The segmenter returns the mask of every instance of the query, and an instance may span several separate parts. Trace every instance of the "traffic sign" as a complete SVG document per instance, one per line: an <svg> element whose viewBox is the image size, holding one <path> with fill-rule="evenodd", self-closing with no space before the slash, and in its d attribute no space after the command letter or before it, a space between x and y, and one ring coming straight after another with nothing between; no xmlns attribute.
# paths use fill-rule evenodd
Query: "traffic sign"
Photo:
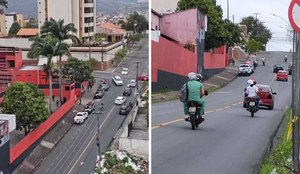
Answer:
<svg viewBox="0 0 300 174"><path fill-rule="evenodd" d="M300 33L300 0L292 0L292 2L291 2L289 7L288 14L289 20L291 25L296 32Z"/></svg>

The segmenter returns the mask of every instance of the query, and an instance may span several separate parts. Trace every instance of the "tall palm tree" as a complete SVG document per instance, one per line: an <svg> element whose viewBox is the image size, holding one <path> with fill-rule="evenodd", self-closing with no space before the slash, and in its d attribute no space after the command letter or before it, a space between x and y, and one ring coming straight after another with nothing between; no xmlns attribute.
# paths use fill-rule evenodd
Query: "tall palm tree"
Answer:
<svg viewBox="0 0 300 174"><path fill-rule="evenodd" d="M71 41L76 44L81 42L80 41L79 39L74 33L78 32L73 23L71 23L64 25L64 20L62 19L56 20L52 18L50 18L50 20L45 22L41 28L41 34L49 34L55 38L57 38L60 43L62 43L67 40L71 40ZM59 63L60 61L59 68L59 73L60 99L62 102L62 64L61 57L63 56L59 56Z"/></svg>
<svg viewBox="0 0 300 174"><path fill-rule="evenodd" d="M8 4L6 0L0 0L0 6L2 6L6 8L8 8L7 4Z"/></svg>
<svg viewBox="0 0 300 174"><path fill-rule="evenodd" d="M52 89L52 67L53 63L52 62L52 58L56 56L70 55L69 49L69 45L65 43L61 43L55 38L49 35L41 35L41 36L30 39L33 42L31 46L31 51L27 53L29 54L27 56L30 58L38 58L41 56L47 57L47 63L44 68L44 69L46 73L46 78L49 79L49 99L50 97L49 105L49 109L51 112L52 96L53 94Z"/></svg>

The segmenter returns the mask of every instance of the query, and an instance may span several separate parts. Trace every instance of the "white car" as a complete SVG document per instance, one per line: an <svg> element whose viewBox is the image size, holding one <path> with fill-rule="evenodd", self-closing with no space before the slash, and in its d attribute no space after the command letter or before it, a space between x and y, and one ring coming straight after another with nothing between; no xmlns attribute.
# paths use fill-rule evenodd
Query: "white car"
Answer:
<svg viewBox="0 0 300 174"><path fill-rule="evenodd" d="M128 73L128 68L123 68L121 72L122 75L127 75Z"/></svg>
<svg viewBox="0 0 300 174"><path fill-rule="evenodd" d="M253 67L249 64L240 64L238 71L238 74L241 75L251 75L254 71Z"/></svg>
<svg viewBox="0 0 300 174"><path fill-rule="evenodd" d="M84 123L85 119L89 118L88 117L88 112L78 112L74 118L74 123L80 124Z"/></svg>
<svg viewBox="0 0 300 174"><path fill-rule="evenodd" d="M128 85L128 87L136 87L136 80L132 79L132 81L131 79Z"/></svg>
<svg viewBox="0 0 300 174"><path fill-rule="evenodd" d="M123 85L123 81L120 76L114 76L113 78L113 82L116 84L114 85L121 86Z"/></svg>
<svg viewBox="0 0 300 174"><path fill-rule="evenodd" d="M124 102L125 104L126 98L122 96L118 96L115 100L115 104L120 105L122 105Z"/></svg>

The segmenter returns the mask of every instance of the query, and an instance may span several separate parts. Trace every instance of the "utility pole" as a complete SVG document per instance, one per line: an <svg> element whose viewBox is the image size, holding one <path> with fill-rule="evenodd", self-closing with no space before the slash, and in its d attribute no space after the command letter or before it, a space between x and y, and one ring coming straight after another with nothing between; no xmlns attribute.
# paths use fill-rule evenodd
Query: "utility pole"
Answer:
<svg viewBox="0 0 300 174"><path fill-rule="evenodd" d="M104 51L103 46L104 38L101 38L101 42L102 40L101 44L102 48L102 52L101 59L102 59L101 64L101 69L103 72L104 68L104 61L103 63Z"/></svg>
<svg viewBox="0 0 300 174"><path fill-rule="evenodd" d="M90 34L90 26L88 22L88 35L89 39L88 37L89 41L89 44L88 42L89 46L89 59L90 67L92 67L91 60L91 48L90 39L91 41ZM89 20L89 22L90 22L90 21Z"/></svg>
<svg viewBox="0 0 300 174"><path fill-rule="evenodd" d="M227 0L227 20L229 20L229 0Z"/></svg>
<svg viewBox="0 0 300 174"><path fill-rule="evenodd" d="M292 71L293 79L293 94L292 92L293 98L292 97L293 103L293 112L292 112L294 124L293 122L293 168L296 174L300 171L299 168L300 168L299 163L299 125L300 105L300 79L300 43L299 34L294 31L294 35L296 39L296 54L293 58L293 73Z"/></svg>
<svg viewBox="0 0 300 174"><path fill-rule="evenodd" d="M256 36L257 34L257 30L258 32L257 27L258 29L258 24L257 15L261 14L259 13L253 13L255 16L255 24L256 22L255 27L255 31L254 29L255 33L254 35Z"/></svg>
<svg viewBox="0 0 300 174"><path fill-rule="evenodd" d="M136 63L137 72L136 70L136 89L138 93L138 67L139 63L142 63L138 61L134 63Z"/></svg>
<svg viewBox="0 0 300 174"><path fill-rule="evenodd" d="M101 170L101 157L100 142L100 125L99 121L100 117L100 114L103 114L104 108L104 104L102 103L100 103L100 113L98 113L98 120L97 118L98 122L98 125L97 136L96 140L98 149L98 153L99 159L98 158L99 173Z"/></svg>

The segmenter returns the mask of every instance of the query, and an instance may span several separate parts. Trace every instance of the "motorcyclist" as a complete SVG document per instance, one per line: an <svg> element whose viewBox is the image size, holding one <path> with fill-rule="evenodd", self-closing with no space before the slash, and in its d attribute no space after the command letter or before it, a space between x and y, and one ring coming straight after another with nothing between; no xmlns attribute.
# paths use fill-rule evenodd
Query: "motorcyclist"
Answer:
<svg viewBox="0 0 300 174"><path fill-rule="evenodd" d="M188 101L197 101L199 105L200 103L201 105L201 109L200 109L198 114L203 115L204 115L205 109L205 100L201 97L205 95L205 92L203 84L201 83L202 79L202 75L201 74L197 74L193 72L190 72L188 75L188 77L189 81L187 82L188 92ZM184 110L185 114L188 114L188 107L186 102L184 105Z"/></svg>
<svg viewBox="0 0 300 174"><path fill-rule="evenodd" d="M254 98L256 99L256 103L255 101L257 109L259 109L259 98L257 94L258 90L257 86L255 85L254 84L253 80L248 80L248 81L250 85L250 87L249 85L246 89L246 93L245 91L248 100L250 98Z"/></svg>
<svg viewBox="0 0 300 174"><path fill-rule="evenodd" d="M263 66L265 65L266 59L263 55L262 58L261 58Z"/></svg>
<svg viewBox="0 0 300 174"><path fill-rule="evenodd" d="M284 61L287 62L287 55L284 56Z"/></svg>

